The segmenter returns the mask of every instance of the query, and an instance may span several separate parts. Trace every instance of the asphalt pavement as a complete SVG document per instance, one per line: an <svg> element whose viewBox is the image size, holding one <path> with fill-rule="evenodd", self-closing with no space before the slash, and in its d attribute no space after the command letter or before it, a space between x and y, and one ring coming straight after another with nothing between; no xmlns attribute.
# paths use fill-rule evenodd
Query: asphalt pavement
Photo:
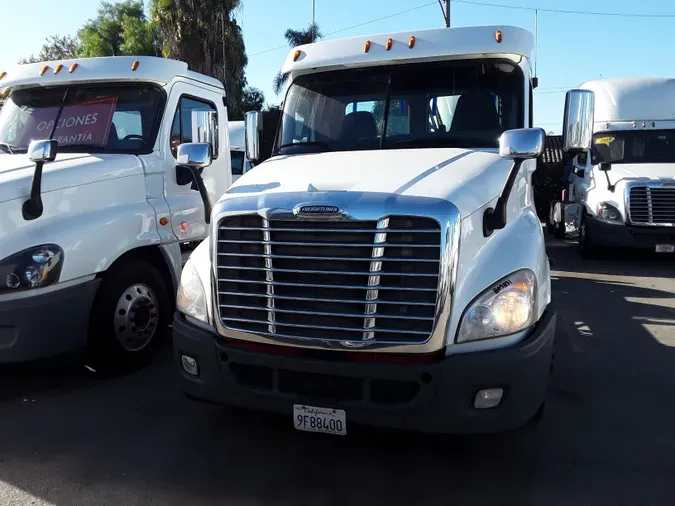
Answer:
<svg viewBox="0 0 675 506"><path fill-rule="evenodd" d="M550 243L549 254L554 260L553 285L558 314L556 360L545 414L536 430L485 437L442 437L351 427L347 438L296 432L288 418L203 405L185 399L178 391L169 349L153 365L135 374L106 380L84 369L51 370L17 369L0 371L0 505L243 505L350 505L354 504L413 505L675 505L675 258L631 255L591 262L581 260L572 244Z"/></svg>

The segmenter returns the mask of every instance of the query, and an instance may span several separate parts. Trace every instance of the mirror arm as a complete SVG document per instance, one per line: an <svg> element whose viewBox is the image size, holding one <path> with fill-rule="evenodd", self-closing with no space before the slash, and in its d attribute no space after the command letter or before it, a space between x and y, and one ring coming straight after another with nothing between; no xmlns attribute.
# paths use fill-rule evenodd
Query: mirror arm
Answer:
<svg viewBox="0 0 675 506"><path fill-rule="evenodd" d="M202 178L195 168L189 167L191 173L195 183L197 186L204 205L205 221L208 224L210 224L210 217L212 208L210 202L209 196L205 186Z"/></svg>
<svg viewBox="0 0 675 506"><path fill-rule="evenodd" d="M506 226L507 205L515 180L524 160L525 159L516 159L511 169L504 187L496 203L494 208L489 208L485 210L483 221L483 231L484 237L490 236L494 230L501 229Z"/></svg>
<svg viewBox="0 0 675 506"><path fill-rule="evenodd" d="M608 175L608 171L604 171L606 177L608 188L609 191L613 193L615 190L615 185L612 185L610 179Z"/></svg>
<svg viewBox="0 0 675 506"><path fill-rule="evenodd" d="M43 213L43 203L41 197L41 186L42 174L44 162L38 161L36 165L32 180L31 191L29 200L25 201L22 207L22 214L24 219L28 221L39 218Z"/></svg>

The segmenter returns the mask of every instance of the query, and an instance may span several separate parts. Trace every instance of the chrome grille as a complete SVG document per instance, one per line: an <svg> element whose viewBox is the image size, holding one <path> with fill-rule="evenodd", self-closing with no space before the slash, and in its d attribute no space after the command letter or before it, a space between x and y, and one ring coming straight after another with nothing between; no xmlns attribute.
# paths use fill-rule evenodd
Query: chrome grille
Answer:
<svg viewBox="0 0 675 506"><path fill-rule="evenodd" d="M434 326L439 278L441 233L439 223L434 219L405 216L390 216L377 221L324 221L268 220L256 215L225 216L218 225L218 294L221 323L226 328L276 337L378 343L424 343L430 336Z"/></svg>
<svg viewBox="0 0 675 506"><path fill-rule="evenodd" d="M632 223L640 224L669 225L675 225L675 187L639 186L632 186L629 192L629 202L630 218Z"/></svg>

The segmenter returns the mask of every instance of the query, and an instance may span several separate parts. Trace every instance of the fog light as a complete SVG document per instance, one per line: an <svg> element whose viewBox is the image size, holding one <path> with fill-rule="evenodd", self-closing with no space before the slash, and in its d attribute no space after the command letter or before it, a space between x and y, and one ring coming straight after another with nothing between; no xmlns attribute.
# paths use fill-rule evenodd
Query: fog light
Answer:
<svg viewBox="0 0 675 506"><path fill-rule="evenodd" d="M182 355L181 360L184 371L193 376L198 376L199 372L198 364L195 359L191 357L186 355Z"/></svg>
<svg viewBox="0 0 675 506"><path fill-rule="evenodd" d="M503 394L503 388L493 388L491 389L483 389L478 391L475 396L474 403L474 408L479 409L484 409L493 408L499 405L501 401Z"/></svg>

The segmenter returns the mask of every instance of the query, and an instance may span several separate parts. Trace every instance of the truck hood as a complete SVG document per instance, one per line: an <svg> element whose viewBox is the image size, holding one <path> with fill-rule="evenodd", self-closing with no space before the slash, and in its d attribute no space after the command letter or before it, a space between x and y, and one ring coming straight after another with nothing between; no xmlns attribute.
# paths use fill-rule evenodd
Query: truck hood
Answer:
<svg viewBox="0 0 675 506"><path fill-rule="evenodd" d="M463 216L470 214L497 196L502 188L513 162L500 157L495 149L430 148L420 149L333 152L275 157L264 162L245 174L230 187L220 200L259 193L284 192L375 192L401 195L433 197L453 202Z"/></svg>
<svg viewBox="0 0 675 506"><path fill-rule="evenodd" d="M661 164L612 164L611 169L608 174L613 183L620 180L631 179L662 179L671 180L675 179L675 163L663 163Z"/></svg>
<svg viewBox="0 0 675 506"><path fill-rule="evenodd" d="M43 193L66 188L78 186L109 179L124 177L142 172L142 166L140 161L135 155L121 154L95 154L70 153L58 155L55 161L45 164L43 168L42 187ZM25 154L0 155L0 203L11 200L27 198L29 196L35 165Z"/></svg>

